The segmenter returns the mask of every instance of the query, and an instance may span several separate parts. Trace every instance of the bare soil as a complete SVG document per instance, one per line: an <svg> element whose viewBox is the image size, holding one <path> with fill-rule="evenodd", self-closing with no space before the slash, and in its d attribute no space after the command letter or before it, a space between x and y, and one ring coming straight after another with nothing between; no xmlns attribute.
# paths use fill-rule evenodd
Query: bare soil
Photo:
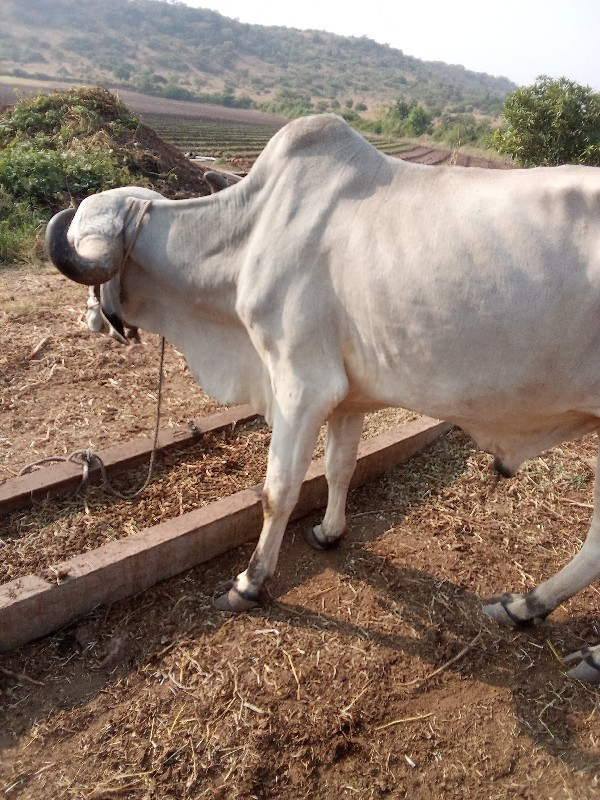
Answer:
<svg viewBox="0 0 600 800"><path fill-rule="evenodd" d="M458 149L451 150L440 148L432 148L425 146L417 146L412 149L402 151L396 154L392 153L403 160L433 165L439 165L501 169L509 169L513 166L507 160L494 160L472 155Z"/></svg>
<svg viewBox="0 0 600 800"><path fill-rule="evenodd" d="M500 628L480 613L480 598L505 590L526 591L567 561L582 543L591 515L595 437L560 447L526 464L517 477L500 481L491 469L491 458L456 430L375 483L351 493L348 535L337 551L320 554L303 544L302 529L318 520L316 513L290 527L266 605L249 613L230 617L211 608L214 585L244 568L253 547L246 546L110 608L99 608L78 624L0 657L0 795L30 800L252 798L392 798L468 800L596 798L599 792L598 691L568 679L558 656L599 640L597 587L586 590L538 628L522 633ZM89 333L82 324L86 292L47 268L28 267L0 272L0 477L6 479L37 458L149 434L155 417L157 338L143 334L144 344L127 348ZM193 448L165 457L147 494L128 504L95 487L82 496L46 502L0 520L1 579L5 581L172 516L262 479L269 431L256 422L237 433L207 437ZM177 424L218 408L194 384L179 353L167 349L163 425ZM400 412L371 418L370 433L407 417ZM141 482L143 467L122 480L127 487Z"/></svg>

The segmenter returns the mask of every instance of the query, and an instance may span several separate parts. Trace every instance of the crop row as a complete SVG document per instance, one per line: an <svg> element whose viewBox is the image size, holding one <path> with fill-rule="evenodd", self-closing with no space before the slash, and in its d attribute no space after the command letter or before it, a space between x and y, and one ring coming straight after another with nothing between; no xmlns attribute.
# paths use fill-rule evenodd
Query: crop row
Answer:
<svg viewBox="0 0 600 800"><path fill-rule="evenodd" d="M251 158L257 156L277 130L275 126L255 125L246 125L230 123L212 123L160 118L155 120L148 120L159 136L182 151L192 151L205 156L224 155ZM381 151L397 153L414 147L405 141L387 137L368 136L365 137Z"/></svg>
<svg viewBox="0 0 600 800"><path fill-rule="evenodd" d="M243 152L260 152L276 131L277 127L269 126L254 126L234 124L224 124L183 121L169 121L161 120L156 122L150 121L152 126L159 136L182 150L194 150L209 156L215 150L232 152L236 154Z"/></svg>

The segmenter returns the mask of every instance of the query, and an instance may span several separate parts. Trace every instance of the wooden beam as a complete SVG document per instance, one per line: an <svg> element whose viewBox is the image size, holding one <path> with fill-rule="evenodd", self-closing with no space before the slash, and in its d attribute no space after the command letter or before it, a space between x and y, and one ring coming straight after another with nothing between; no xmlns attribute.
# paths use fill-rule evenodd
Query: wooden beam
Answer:
<svg viewBox="0 0 600 800"><path fill-rule="evenodd" d="M61 628L98 606L112 603L217 556L230 549L257 537L262 524L261 485L239 492L191 512L146 529L137 535L122 538L52 566L42 577L31 575L16 579L0 588L0 650L10 649ZM387 469L406 460L451 428L449 424L425 418L421 418L361 443L358 463L352 485L358 486L376 479ZM323 462L312 463L303 484L299 500L292 516L293 520L326 503L327 491Z"/></svg>
<svg viewBox="0 0 600 800"><path fill-rule="evenodd" d="M39 500L49 496L62 496L77 489L80 484L82 476L82 465L71 462L60 462L24 475L9 479L0 486L0 516L27 506L34 500ZM164 429L159 432L157 447L162 453L174 448L193 444L202 434L215 433L256 419L258 415L247 405L234 407L176 427ZM152 437L144 437L115 445L97 452L110 476L122 472L150 458L152 447ZM99 482L101 475L100 468L96 465L90 468L88 480L93 483Z"/></svg>

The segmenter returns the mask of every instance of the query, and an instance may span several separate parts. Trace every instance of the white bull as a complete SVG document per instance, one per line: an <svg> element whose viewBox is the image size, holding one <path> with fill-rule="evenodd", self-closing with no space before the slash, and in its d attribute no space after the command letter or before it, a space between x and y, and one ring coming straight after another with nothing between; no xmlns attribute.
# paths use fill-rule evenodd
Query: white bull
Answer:
<svg viewBox="0 0 600 800"><path fill-rule="evenodd" d="M511 475L523 460L553 445L597 429L600 424L600 171L594 168L568 167L508 171L427 167L383 156L337 116L323 115L293 121L273 137L244 181L211 197L179 201L151 200L128 260L124 256L141 200L106 191L85 200L77 211L60 212L48 226L47 245L55 265L75 282L100 285L105 317L164 335L185 355L192 372L205 391L224 403L249 403L274 426L263 496L264 525L249 566L214 600L220 609L239 610L255 606L263 583L273 574L286 524L297 499L321 423L328 419L326 462L329 498L324 520L311 533L316 547L333 545L344 534L346 497L365 411L399 405L457 424L495 455L498 470ZM517 626L541 619L600 575L600 491L597 487L591 530L580 552L566 567L526 595L506 594L489 602L485 611L501 622ZM575 676L600 681L600 646L573 654Z"/></svg>

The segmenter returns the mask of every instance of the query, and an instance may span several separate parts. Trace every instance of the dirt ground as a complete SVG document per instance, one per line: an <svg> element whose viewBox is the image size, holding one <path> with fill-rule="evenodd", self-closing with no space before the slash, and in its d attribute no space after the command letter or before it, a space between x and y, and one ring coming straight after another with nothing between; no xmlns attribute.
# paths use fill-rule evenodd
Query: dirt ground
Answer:
<svg viewBox="0 0 600 800"><path fill-rule="evenodd" d="M598 791L597 691L567 679L557 657L598 639L597 589L590 588L541 627L523 634L501 629L481 614L479 598L503 589L525 590L564 563L579 546L591 513L593 437L530 461L515 479L499 481L468 438L455 431L379 481L351 494L349 534L338 551L322 555L306 548L299 533L318 516L291 525L267 606L232 618L213 610L210 599L216 583L242 569L252 549L246 546L131 599L97 611L73 627L0 657L0 789L7 797L30 798L380 798L430 798L433 792L452 798L593 798ZM105 445L149 432L154 421L157 353L155 337L144 336L145 345L127 348L88 333L81 322L85 292L49 270L5 270L1 277L1 473L4 479L40 456ZM96 487L83 497L44 502L2 520L3 581L66 557L261 480L269 432L256 422L235 435L214 435L189 450L166 457L149 492L133 503L118 502ZM178 353L167 350L163 425L176 424L217 408L194 385ZM141 483L142 467L126 483Z"/></svg>
<svg viewBox="0 0 600 800"><path fill-rule="evenodd" d="M255 611L231 617L212 608L214 585L244 568L253 546L244 546L139 595L93 613L66 629L0 657L0 794L10 799L175 800L394 798L468 800L598 798L600 765L597 690L567 679L559 656L600 640L597 586L560 608L546 623L523 634L501 628L480 613L480 598L505 590L525 591L558 569L581 546L591 515L595 437L563 446L527 463L517 477L500 481L491 469L491 458L456 430L407 463L350 495L348 535L338 550L319 554L303 544L302 529L318 520L318 513L290 526L267 602ZM151 432L154 418L158 353L156 338L143 333L144 344L127 348L88 332L83 323L86 292L47 268L28 267L0 272L0 480L39 458L84 447L98 448ZM262 479L269 432L255 422L238 432L208 436L192 448L161 458L155 480L141 498L127 504L94 487L83 496L44 502L0 520L1 581L9 580L183 512ZM218 409L194 384L178 352L167 348L162 426L174 425ZM370 421L369 434L407 417L402 411L394 417L379 414ZM127 487L142 483L143 466L118 483Z"/></svg>

